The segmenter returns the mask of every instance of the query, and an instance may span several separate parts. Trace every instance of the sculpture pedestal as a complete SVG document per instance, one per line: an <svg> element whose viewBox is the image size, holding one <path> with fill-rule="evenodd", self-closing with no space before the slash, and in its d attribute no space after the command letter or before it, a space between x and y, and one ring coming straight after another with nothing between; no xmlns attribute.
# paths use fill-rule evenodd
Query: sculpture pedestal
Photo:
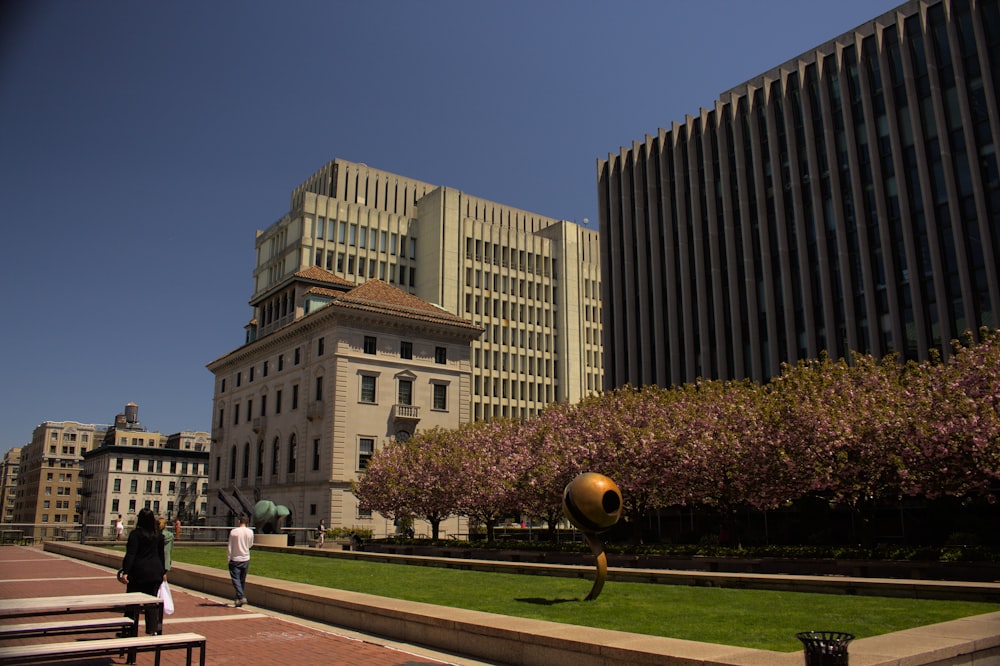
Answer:
<svg viewBox="0 0 1000 666"><path fill-rule="evenodd" d="M287 547L288 543L288 534L254 534L254 545Z"/></svg>

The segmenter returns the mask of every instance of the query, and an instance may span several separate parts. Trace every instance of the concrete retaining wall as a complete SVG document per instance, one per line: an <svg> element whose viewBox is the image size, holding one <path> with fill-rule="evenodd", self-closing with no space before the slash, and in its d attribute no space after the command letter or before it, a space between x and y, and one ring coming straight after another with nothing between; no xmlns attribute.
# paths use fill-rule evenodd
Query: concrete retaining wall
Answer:
<svg viewBox="0 0 1000 666"><path fill-rule="evenodd" d="M616 666L621 664L679 666L800 666L803 662L802 652L782 653L589 628L436 606L271 579L250 574L248 589L252 605L267 609L497 663L530 666ZM849 648L852 666L947 665L1000 666L1000 612L854 641ZM226 571L176 562L171 569L171 584L226 598L232 597L232 586ZM122 552L65 542L47 542L44 550L118 569ZM343 556L359 556L363 553L344 552Z"/></svg>

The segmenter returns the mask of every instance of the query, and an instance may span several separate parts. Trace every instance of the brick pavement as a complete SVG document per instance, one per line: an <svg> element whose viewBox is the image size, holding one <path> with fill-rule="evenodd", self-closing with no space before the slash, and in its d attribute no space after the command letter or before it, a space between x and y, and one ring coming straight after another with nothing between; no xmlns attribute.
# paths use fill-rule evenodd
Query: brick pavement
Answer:
<svg viewBox="0 0 1000 666"><path fill-rule="evenodd" d="M164 633L197 632L207 638L207 664L222 666L231 664L243 666L321 663L366 666L438 666L442 664L472 664L481 663L438 654L415 646L407 646L337 628L278 615L250 605L235 609L230 601L172 587L176 612L164 619ZM2 546L0 550L0 598L34 597L79 594L117 593L124 591L113 570L43 551L37 546ZM185 663L184 650L175 650L162 653L161 663L165 666ZM58 663L90 666L124 663L124 658L80 660ZM153 663L154 654L138 654L138 664ZM21 642L56 639L25 639ZM73 640L72 636L58 640Z"/></svg>

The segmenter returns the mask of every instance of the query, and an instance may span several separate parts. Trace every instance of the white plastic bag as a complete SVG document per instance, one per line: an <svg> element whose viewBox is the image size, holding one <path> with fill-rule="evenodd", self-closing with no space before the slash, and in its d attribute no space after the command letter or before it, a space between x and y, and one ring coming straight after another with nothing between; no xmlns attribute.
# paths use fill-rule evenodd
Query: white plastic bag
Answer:
<svg viewBox="0 0 1000 666"><path fill-rule="evenodd" d="M163 581L158 590L157 595L163 602L163 612L168 615L173 614L174 610L174 604L170 590L166 581Z"/></svg>

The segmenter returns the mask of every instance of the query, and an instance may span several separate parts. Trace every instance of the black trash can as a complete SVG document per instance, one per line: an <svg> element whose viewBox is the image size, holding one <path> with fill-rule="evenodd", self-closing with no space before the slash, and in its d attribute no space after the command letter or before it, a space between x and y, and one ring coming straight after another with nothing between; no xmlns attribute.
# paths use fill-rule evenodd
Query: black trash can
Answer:
<svg viewBox="0 0 1000 666"><path fill-rule="evenodd" d="M796 637L804 644L806 666L848 666L848 643L856 637L849 633L830 631L809 631L797 633Z"/></svg>

